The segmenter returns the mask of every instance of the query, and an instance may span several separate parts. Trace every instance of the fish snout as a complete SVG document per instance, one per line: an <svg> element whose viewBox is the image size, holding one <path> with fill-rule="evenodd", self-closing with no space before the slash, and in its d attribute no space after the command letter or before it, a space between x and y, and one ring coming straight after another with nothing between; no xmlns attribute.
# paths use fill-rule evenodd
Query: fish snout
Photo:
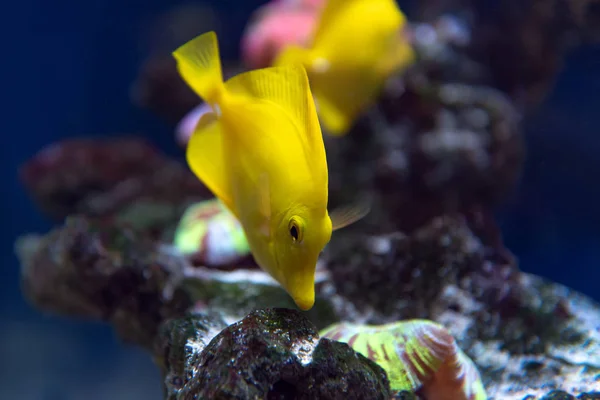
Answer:
<svg viewBox="0 0 600 400"><path fill-rule="evenodd" d="M307 311L313 307L315 300L315 298L314 267L312 273L301 271L297 271L290 277L286 279L286 289L300 310Z"/></svg>
<svg viewBox="0 0 600 400"><path fill-rule="evenodd" d="M293 294L292 296L296 304L301 310L306 311L310 310L313 306L315 301L315 297L314 286L310 292L305 292L295 296Z"/></svg>

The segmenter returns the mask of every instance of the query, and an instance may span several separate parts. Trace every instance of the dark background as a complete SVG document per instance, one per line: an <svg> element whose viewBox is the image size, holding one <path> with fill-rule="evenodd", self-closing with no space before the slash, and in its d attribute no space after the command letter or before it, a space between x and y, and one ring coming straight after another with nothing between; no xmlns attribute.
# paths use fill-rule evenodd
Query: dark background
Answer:
<svg viewBox="0 0 600 400"><path fill-rule="evenodd" d="M13 249L14 237L25 232L45 232L53 226L33 205L17 179L17 167L41 147L63 138L82 135L117 135L121 133L143 133L167 152L181 157L171 135L173 128L157 117L132 105L129 96L130 86L150 49L143 33L156 17L184 2L161 0L97 1L53 0L19 0L3 7L2 35L3 39L2 80L6 114L2 114L4 145L0 146L4 187L0 305L0 398L29 400L161 398L160 379L149 357L140 350L119 345L108 326L43 315L26 304L20 293L18 264ZM545 276L599 299L600 225L598 175L600 171L600 47L571 50L553 90L542 106L525 119L528 159L520 186L513 197L499 213L507 246L518 256L522 270ZM230 58L237 56L239 39L250 12L264 2L255 0L219 0L212 2L221 17L221 27L218 31L223 57Z"/></svg>

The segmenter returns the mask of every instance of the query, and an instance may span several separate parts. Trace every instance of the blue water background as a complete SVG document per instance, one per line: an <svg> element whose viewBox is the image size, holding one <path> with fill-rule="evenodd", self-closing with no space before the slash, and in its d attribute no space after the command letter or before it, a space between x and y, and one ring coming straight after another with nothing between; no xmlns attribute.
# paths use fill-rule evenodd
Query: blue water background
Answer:
<svg viewBox="0 0 600 400"><path fill-rule="evenodd" d="M139 25L183 2L161 0L129 1L21 0L4 5L0 24L3 41L2 84L5 104L2 115L3 143L1 147L3 194L2 220L0 302L0 398L32 400L111 399L161 399L160 377L148 356L140 350L120 345L107 325L42 315L27 305L20 294L18 265L13 250L14 237L25 232L47 232L53 225L38 212L17 180L17 166L46 144L68 137L142 132L163 149L175 155L178 151L170 134L172 128L157 117L132 105L129 98L129 88L147 51L139 42ZM598 291L600 251L599 214L600 194L596 184L600 170L600 131L597 126L600 109L600 47L586 47L572 51L554 89L541 108L525 122L529 159L519 190L500 214L506 242L519 258L523 270L551 278L600 300ZM262 1L213 0L226 28L218 31L224 57L234 57L238 50L238 41L248 16Z"/></svg>

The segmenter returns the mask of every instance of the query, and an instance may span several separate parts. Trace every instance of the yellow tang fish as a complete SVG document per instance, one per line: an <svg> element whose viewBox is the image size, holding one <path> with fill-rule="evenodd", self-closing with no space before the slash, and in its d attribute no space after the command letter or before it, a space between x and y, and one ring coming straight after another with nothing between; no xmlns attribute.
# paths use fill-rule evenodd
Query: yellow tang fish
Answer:
<svg viewBox="0 0 600 400"><path fill-rule="evenodd" d="M180 74L187 83L213 110L200 119L187 147L187 160L192 170L227 207L241 223L251 251L258 264L284 287L300 309L307 310L313 306L315 298L314 277L318 256L330 239L332 230L349 224L362 216L365 212L338 212L339 217L333 223L327 210L328 194L328 174L325 149L314 102L305 69L300 65L267 68L243 73L223 82L216 34L212 31L201 35L180 47L173 53Z"/></svg>
<svg viewBox="0 0 600 400"><path fill-rule="evenodd" d="M276 66L300 62L305 66L321 120L329 134L340 136L346 134L354 121L367 106L375 101L385 81L393 72L406 68L415 58L413 50L401 29L406 25L406 19L394 0L327 0L308 49L292 45L288 46L279 54L274 63Z"/></svg>

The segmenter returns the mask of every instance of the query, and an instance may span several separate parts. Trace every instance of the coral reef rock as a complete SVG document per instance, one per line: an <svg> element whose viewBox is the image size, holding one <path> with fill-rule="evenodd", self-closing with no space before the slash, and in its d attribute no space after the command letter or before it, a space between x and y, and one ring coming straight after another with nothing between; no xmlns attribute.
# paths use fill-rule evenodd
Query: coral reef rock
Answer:
<svg viewBox="0 0 600 400"><path fill-rule="evenodd" d="M228 325L215 313L202 314L192 310L184 316L167 320L161 326L154 350L156 361L161 368L164 379L164 386L167 398L174 399L185 384L197 376L199 361L202 351L211 340Z"/></svg>
<svg viewBox="0 0 600 400"><path fill-rule="evenodd" d="M348 314L350 320L368 319L370 323L385 323L405 319L420 318L433 319L449 309L469 313L469 308L457 301L453 293L469 293L469 297L493 313L509 312L514 304L519 304L521 292L518 280L520 274L514 261L505 250L488 245L473 233L466 216L442 216L432 220L426 225L409 235L398 232L385 235L363 235L350 232L333 237L327 255L327 267L330 271L332 286L324 288L345 301L336 301L342 315L349 313L345 308L352 309L360 315Z"/></svg>
<svg viewBox="0 0 600 400"><path fill-rule="evenodd" d="M210 337L210 329L205 322L193 322L190 317L174 322L169 336L162 340L169 345L162 348L164 353L176 355L175 363L171 364L166 378L168 399L379 399L386 400L391 398L388 380L384 371L378 365L352 350L348 345L326 339L320 339L316 328L298 311L286 309L264 309L255 311L240 321L228 327L212 338L207 345L205 337ZM198 331L205 332L207 336L198 337ZM168 347L175 346L175 351ZM201 320L207 317L198 316Z"/></svg>
<svg viewBox="0 0 600 400"><path fill-rule="evenodd" d="M567 51L583 41L600 41L600 14L597 0L563 0L545 1L527 0L494 2L493 6L487 2L467 0L428 0L416 2L416 9L413 15L414 20L423 22L415 33L428 48L429 59L440 67L436 69L439 74L454 74L453 80L482 84L500 89L511 97L516 103L527 107L536 105L544 98L561 68Z"/></svg>
<svg viewBox="0 0 600 400"><path fill-rule="evenodd" d="M159 326L166 318L182 315L192 304L185 292L179 289L167 294L170 277L180 261L178 256L172 255L150 240L145 240L130 229L122 226L91 221L82 217L68 217L64 227L55 230L44 236L30 235L20 238L16 245L22 267L22 284L25 295L33 304L42 310L66 315L90 318L111 322L122 339L151 349Z"/></svg>
<svg viewBox="0 0 600 400"><path fill-rule="evenodd" d="M460 324L466 322L464 317L457 317L450 312L440 317L455 335L463 338L462 347L474 360L484 378L484 383L490 396L498 400L574 399L600 399L600 332L600 306L582 295L561 285L548 282L538 277L524 274L521 279L521 284L528 288L528 296L524 309L512 318L503 319L504 328L498 331L496 339L485 339L477 338L473 323ZM535 314L546 314L543 320L535 321ZM559 391L564 391L564 397L560 397ZM547 393L555 389L554 395Z"/></svg>
<svg viewBox="0 0 600 400"><path fill-rule="evenodd" d="M164 158L144 140L133 138L125 138L121 137L113 140L84 138L65 140L43 148L20 168L20 177L30 194L44 211L59 219L77 210L78 204L87 196L96 193L103 193L122 181L141 175L149 174L165 162Z"/></svg>
<svg viewBox="0 0 600 400"><path fill-rule="evenodd" d="M22 166L20 170L20 178L31 195L46 213L58 220L72 214L82 214L88 217L113 218L163 240L168 241L187 206L213 196L184 165L166 157L141 138L126 137L113 139L78 139L66 140L44 148Z"/></svg>
<svg viewBox="0 0 600 400"><path fill-rule="evenodd" d="M475 235L481 228L465 217L440 217L409 235L399 233L373 236L348 234L332 241L327 265L331 272L331 283L324 286L321 292L328 294L342 319L367 324L379 324L415 318L430 319L448 328L457 341L458 346L471 358L479 370L487 393L493 399L522 399L527 395L544 395L551 389L564 390L575 395L600 389L600 307L576 292L519 271L510 255L491 240L495 235Z"/></svg>
<svg viewBox="0 0 600 400"><path fill-rule="evenodd" d="M326 137L331 204L336 205L355 199L358 193L365 193L373 204L372 211L365 219L373 231L382 232L397 230L411 231L434 217L448 213L463 212L476 206L492 207L500 203L511 193L520 174L524 151L518 116L505 95L491 88L431 82L421 76L418 71L406 75L404 90L391 89L382 98L380 105L359 121L345 140Z"/></svg>

